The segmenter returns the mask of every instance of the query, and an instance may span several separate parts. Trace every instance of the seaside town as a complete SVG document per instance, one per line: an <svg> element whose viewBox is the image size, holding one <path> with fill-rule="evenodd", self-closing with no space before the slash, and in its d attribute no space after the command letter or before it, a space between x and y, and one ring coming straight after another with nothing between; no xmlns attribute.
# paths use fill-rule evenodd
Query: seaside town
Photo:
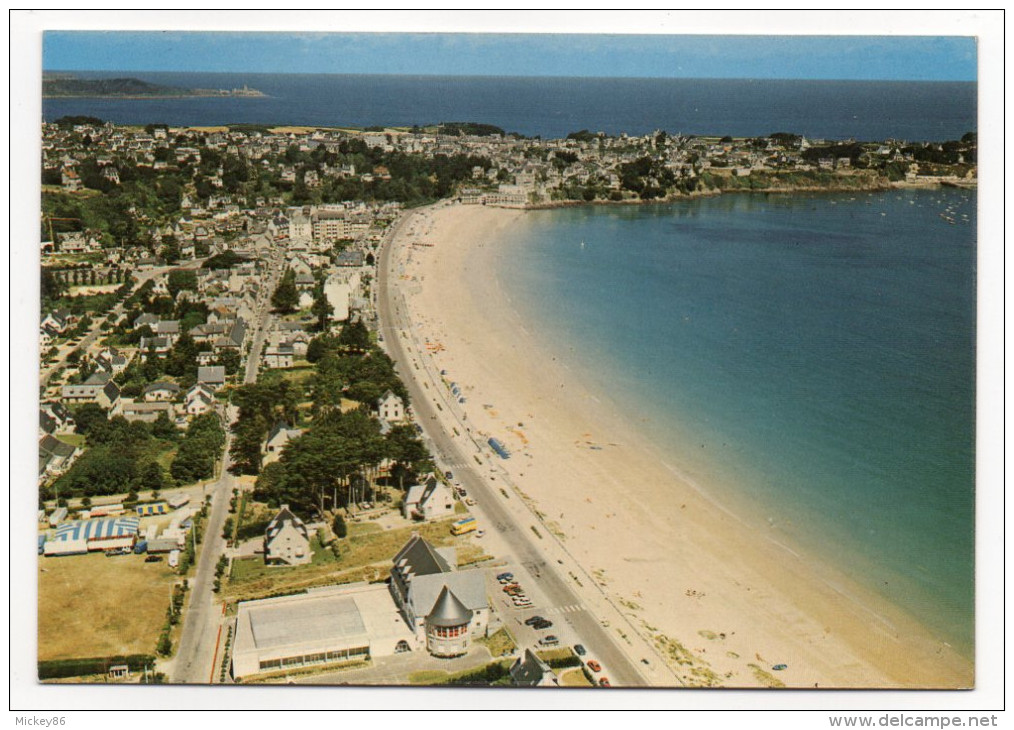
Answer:
<svg viewBox="0 0 1014 730"><path fill-rule="evenodd" d="M447 209L524 209L581 204L623 205L741 192L870 191L899 187L976 186L976 135L935 143L811 139L786 131L761 138L701 137L659 131L639 137L578 130L561 140L527 138L484 124L448 123L428 127L347 129L237 125L226 127L119 126L80 116L43 124L38 492L39 679L52 682L370 684L520 686L814 686L820 673L751 645L734 631L702 626L689 636L673 636L638 615L638 598L611 587L613 578L575 558L559 524L519 485L529 462L526 417L505 419L457 379L443 339L418 316L421 263L435 245L430 228ZM685 585L679 594L703 616L708 587ZM961 224L960 210L940 211L942 225ZM585 455L610 446L587 439Z"/></svg>

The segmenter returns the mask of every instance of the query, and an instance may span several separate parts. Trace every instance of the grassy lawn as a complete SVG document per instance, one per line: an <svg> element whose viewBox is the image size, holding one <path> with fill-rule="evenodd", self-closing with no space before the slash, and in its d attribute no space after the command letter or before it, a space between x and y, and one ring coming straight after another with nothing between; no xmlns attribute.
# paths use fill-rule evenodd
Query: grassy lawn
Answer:
<svg viewBox="0 0 1014 730"><path fill-rule="evenodd" d="M81 448L85 447L86 438L83 434L73 433L61 433L57 438L62 442Z"/></svg>
<svg viewBox="0 0 1014 730"><path fill-rule="evenodd" d="M578 668L563 671L559 676L561 686L572 687L590 687L594 686L587 678L582 669Z"/></svg>
<svg viewBox="0 0 1014 730"><path fill-rule="evenodd" d="M450 676L448 672L441 670L424 670L408 674L408 681L412 684L433 684L445 680Z"/></svg>
<svg viewBox="0 0 1014 730"><path fill-rule="evenodd" d="M302 383L311 377L316 373L316 368L312 366L296 367L281 369L275 369L274 372L278 373L282 379L298 384Z"/></svg>
<svg viewBox="0 0 1014 730"><path fill-rule="evenodd" d="M97 553L87 555L46 558L38 557L38 660L48 660L139 653L153 653L169 604L170 585L178 578L164 563L144 563L145 555L132 555L109 558Z"/></svg>
<svg viewBox="0 0 1014 730"><path fill-rule="evenodd" d="M450 519L438 522L409 524L400 529L384 530L375 523L349 523L347 537L339 540L339 556L336 560L329 549L324 549L328 556L316 556L311 564L288 567L267 567L260 557L234 560L232 575L222 592L222 597L229 601L248 600L272 594L294 592L311 587L329 584L382 580L388 573L392 559L416 531L436 548L457 543L460 553L468 557L469 562L475 562L481 548L449 535Z"/></svg>
<svg viewBox="0 0 1014 730"><path fill-rule="evenodd" d="M496 657L502 656L508 654L516 648L516 644L507 629L502 627L496 631L493 635L488 638L484 638L476 639L476 643L484 644L490 652L491 656Z"/></svg>
<svg viewBox="0 0 1014 730"><path fill-rule="evenodd" d="M569 648L560 648L556 649L552 649L539 651L535 652L539 658L547 662L565 660L575 656L573 650Z"/></svg>
<svg viewBox="0 0 1014 730"><path fill-rule="evenodd" d="M179 447L174 444L169 446L160 452L155 459L168 473Z"/></svg>

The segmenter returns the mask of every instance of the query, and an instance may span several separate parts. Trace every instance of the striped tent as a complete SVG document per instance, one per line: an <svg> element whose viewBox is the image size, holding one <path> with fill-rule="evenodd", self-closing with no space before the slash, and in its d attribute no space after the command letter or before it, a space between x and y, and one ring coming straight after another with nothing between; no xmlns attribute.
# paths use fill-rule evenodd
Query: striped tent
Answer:
<svg viewBox="0 0 1014 730"><path fill-rule="evenodd" d="M114 539L129 537L137 534L139 527L139 518L122 516L120 517L98 520L76 521L63 524L56 529L52 539L58 541L72 541L85 540L89 541Z"/></svg>

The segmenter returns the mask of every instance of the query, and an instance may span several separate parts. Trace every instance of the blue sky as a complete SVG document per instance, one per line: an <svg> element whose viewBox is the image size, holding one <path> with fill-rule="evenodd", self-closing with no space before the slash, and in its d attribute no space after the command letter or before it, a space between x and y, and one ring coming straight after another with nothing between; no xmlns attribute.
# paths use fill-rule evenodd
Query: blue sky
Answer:
<svg viewBox="0 0 1014 730"><path fill-rule="evenodd" d="M559 35L412 33L261 33L94 31L46 31L43 44L44 70L171 71L381 74L741 78L787 78L883 80L945 80L974 81L976 77L976 42L972 37L631 35Z"/></svg>

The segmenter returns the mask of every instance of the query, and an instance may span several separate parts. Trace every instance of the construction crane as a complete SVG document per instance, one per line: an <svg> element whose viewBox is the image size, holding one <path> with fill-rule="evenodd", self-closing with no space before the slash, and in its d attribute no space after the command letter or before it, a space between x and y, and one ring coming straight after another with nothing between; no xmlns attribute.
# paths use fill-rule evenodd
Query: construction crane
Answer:
<svg viewBox="0 0 1014 730"><path fill-rule="evenodd" d="M53 244L55 250L57 243L54 233L52 223L54 221L75 221L81 223L83 220L76 218L64 218L48 216L44 214L43 217L47 222L50 236L50 240Z"/></svg>

